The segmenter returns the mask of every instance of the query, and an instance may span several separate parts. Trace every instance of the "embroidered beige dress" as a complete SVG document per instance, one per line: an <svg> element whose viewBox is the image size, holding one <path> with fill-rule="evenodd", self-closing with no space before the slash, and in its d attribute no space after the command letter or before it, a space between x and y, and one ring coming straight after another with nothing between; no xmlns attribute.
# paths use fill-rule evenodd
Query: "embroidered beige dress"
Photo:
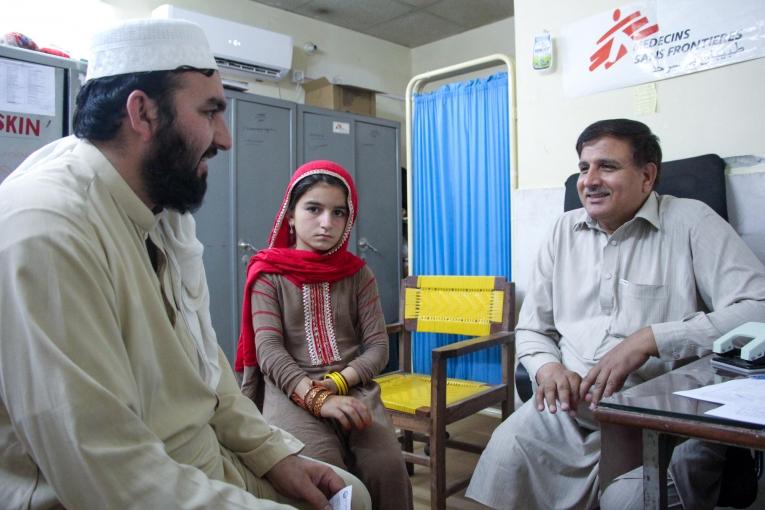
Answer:
<svg viewBox="0 0 765 510"><path fill-rule="evenodd" d="M258 280L253 287L252 304L255 340L259 364L265 378L264 415L269 422L290 432L306 444L303 454L349 470L361 479L369 490L375 509L412 509L411 487L398 442L382 406L379 386L372 380L386 365L388 357L388 341L375 278L366 265L354 275L333 283L308 284L298 287L280 275L268 274ZM316 418L290 400L290 396L303 376L319 379L328 372L341 370L347 366L354 367L362 382L350 389L349 395L364 401L373 415L373 425L365 430L345 432L334 421Z"/></svg>

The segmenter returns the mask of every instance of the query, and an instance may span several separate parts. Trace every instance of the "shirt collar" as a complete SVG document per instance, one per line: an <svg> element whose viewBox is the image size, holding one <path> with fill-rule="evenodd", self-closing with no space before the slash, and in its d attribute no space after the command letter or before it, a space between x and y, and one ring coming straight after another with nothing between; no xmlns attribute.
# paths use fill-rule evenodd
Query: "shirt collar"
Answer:
<svg viewBox="0 0 765 510"><path fill-rule="evenodd" d="M658 194L654 191L652 191L632 219L624 224L630 223L639 218L646 221L658 230L660 229L659 210L659 205ZM586 209L582 208L578 218L573 225L573 230L593 229L602 230L595 219L594 219L587 214Z"/></svg>
<svg viewBox="0 0 765 510"><path fill-rule="evenodd" d="M153 230L159 218L143 203L112 164L100 150L87 140L80 140L73 151L85 161L104 184L109 192L123 209L131 220L146 232Z"/></svg>

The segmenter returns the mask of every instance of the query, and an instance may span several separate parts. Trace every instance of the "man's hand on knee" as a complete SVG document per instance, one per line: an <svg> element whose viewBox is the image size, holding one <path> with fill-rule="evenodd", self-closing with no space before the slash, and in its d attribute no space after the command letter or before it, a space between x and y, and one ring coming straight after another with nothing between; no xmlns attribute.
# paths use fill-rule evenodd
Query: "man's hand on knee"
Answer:
<svg viewBox="0 0 765 510"><path fill-rule="evenodd" d="M543 411L545 402L550 413L556 414L558 407L556 402L560 402L560 410L566 412L573 418L576 414L576 410L579 400L579 389L581 381L580 375L565 368L561 363L553 362L542 365L537 372L536 376L538 387L535 396L536 406L539 411Z"/></svg>
<svg viewBox="0 0 765 510"><path fill-rule="evenodd" d="M330 466L299 457L295 455L290 455L276 464L266 473L265 477L274 487L280 493L293 499L306 501L317 510L324 510L329 508L328 499L344 487L344 481Z"/></svg>
<svg viewBox="0 0 765 510"><path fill-rule="evenodd" d="M653 332L650 327L644 327L624 339L615 347L608 352L586 375L581 382L579 393L580 398L590 402L590 408L594 410L601 398L608 397L621 389L627 377L641 366L652 356L658 356L658 350Z"/></svg>

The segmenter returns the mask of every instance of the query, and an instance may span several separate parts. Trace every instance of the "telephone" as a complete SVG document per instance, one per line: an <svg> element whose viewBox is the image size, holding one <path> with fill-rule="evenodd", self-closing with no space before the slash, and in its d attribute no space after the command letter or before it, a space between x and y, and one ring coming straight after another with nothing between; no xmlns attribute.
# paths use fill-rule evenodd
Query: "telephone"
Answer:
<svg viewBox="0 0 765 510"><path fill-rule="evenodd" d="M765 373L765 323L757 322L748 322L730 331L713 342L713 350L715 354L711 361L712 365L718 368L748 375Z"/></svg>

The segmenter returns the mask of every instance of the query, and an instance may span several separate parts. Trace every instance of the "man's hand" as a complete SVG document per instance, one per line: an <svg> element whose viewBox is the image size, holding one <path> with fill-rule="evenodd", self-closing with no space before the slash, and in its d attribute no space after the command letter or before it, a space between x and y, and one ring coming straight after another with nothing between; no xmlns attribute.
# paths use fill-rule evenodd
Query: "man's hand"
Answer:
<svg viewBox="0 0 765 510"><path fill-rule="evenodd" d="M342 478L333 471L331 467L295 455L291 455L276 463L265 475L266 479L271 483L278 492L285 496L298 500L307 502L317 510L327 510L329 506L328 499L344 487L345 483Z"/></svg>
<svg viewBox="0 0 765 510"><path fill-rule="evenodd" d="M579 388L581 381L580 375L575 372L566 369L561 363L551 362L540 367L536 375L538 386L535 396L536 406L540 412L544 410L544 402L546 401L549 412L553 414L557 413L557 401L560 401L560 409L574 418L579 399Z"/></svg>
<svg viewBox="0 0 765 510"><path fill-rule="evenodd" d="M588 373L582 380L579 392L579 397L591 403L589 408L594 410L601 398L608 397L621 389L627 377L645 363L650 356L658 356L658 349L651 327L644 327L623 340L603 357Z"/></svg>
<svg viewBox="0 0 765 510"><path fill-rule="evenodd" d="M322 417L336 419L346 431L352 429L363 430L372 424L372 420L371 413L366 405L360 400L355 397L331 395L325 402L320 411Z"/></svg>

